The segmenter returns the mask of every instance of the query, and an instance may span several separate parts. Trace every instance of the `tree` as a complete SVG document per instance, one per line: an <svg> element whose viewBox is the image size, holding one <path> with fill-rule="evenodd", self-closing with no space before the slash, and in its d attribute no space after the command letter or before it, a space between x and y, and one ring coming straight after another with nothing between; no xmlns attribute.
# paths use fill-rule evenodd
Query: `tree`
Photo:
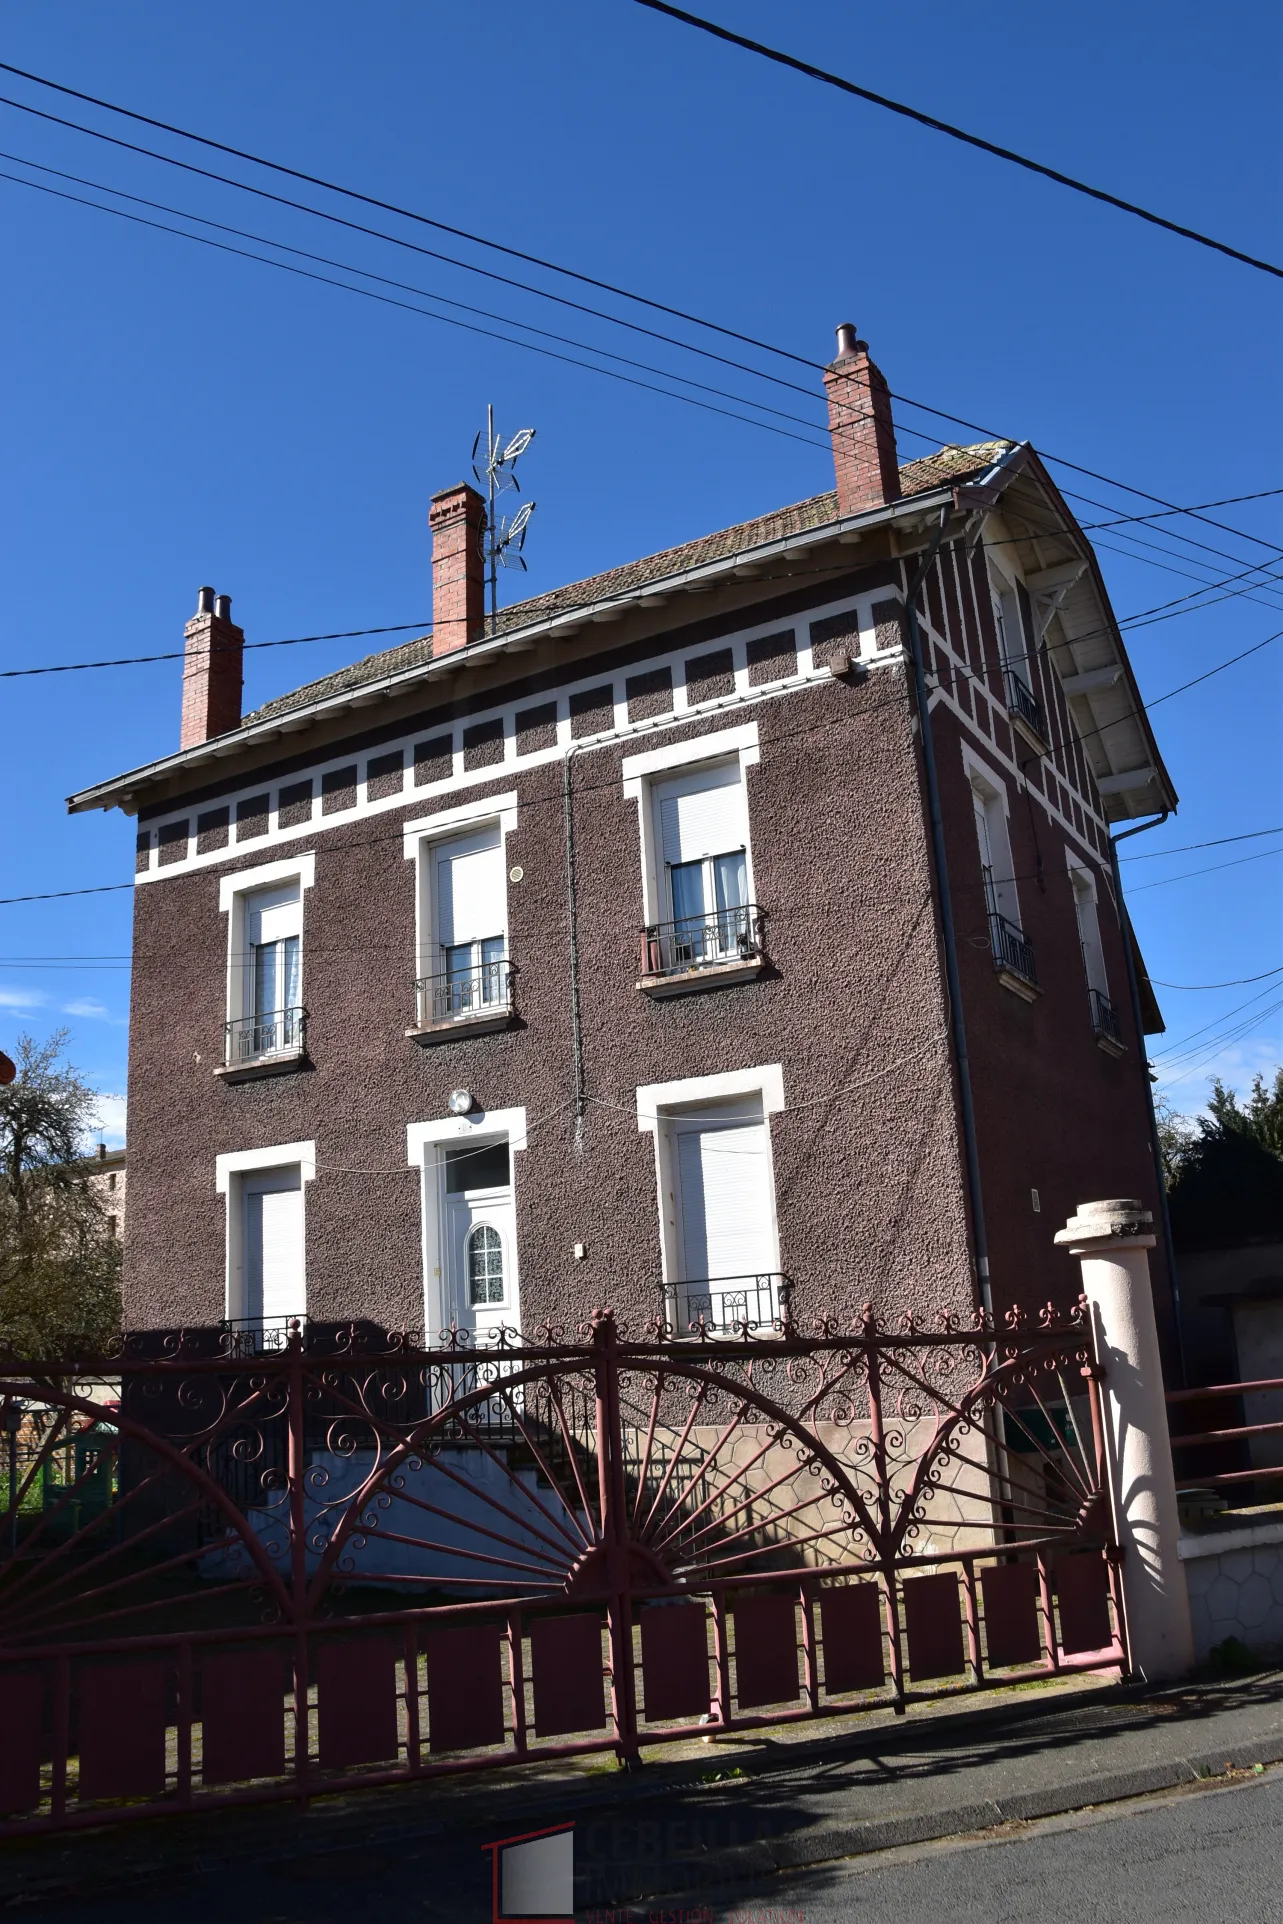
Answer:
<svg viewBox="0 0 1283 1924"><path fill-rule="evenodd" d="M1283 1240L1283 1069L1276 1071L1272 1087L1257 1074L1245 1106L1218 1078L1213 1083L1207 1113L1193 1130L1165 1104L1158 1118L1174 1237L1178 1247L1227 1245L1253 1240Z"/></svg>
<svg viewBox="0 0 1283 1924"><path fill-rule="evenodd" d="M120 1330L120 1242L108 1234L104 1204L90 1178L91 1167L85 1154L98 1098L77 1070L64 1059L66 1031L57 1032L41 1045L25 1034L18 1041L18 1074L0 1090L0 1344L29 1358L92 1352L109 1345Z"/></svg>
<svg viewBox="0 0 1283 1924"><path fill-rule="evenodd" d="M1225 1135L1233 1134L1251 1140L1278 1159L1283 1160L1283 1068L1278 1068L1271 1089L1259 1073L1255 1076L1246 1108L1240 1108L1235 1092L1225 1088L1218 1077L1213 1083L1213 1092L1207 1106L1216 1127Z"/></svg>

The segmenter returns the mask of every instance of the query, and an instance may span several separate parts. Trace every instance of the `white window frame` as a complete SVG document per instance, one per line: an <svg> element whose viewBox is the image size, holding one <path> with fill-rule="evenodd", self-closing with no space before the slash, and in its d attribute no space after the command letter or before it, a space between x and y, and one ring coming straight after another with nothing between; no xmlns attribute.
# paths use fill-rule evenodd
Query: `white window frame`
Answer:
<svg viewBox="0 0 1283 1924"><path fill-rule="evenodd" d="M963 744L963 758L974 815L977 801L985 816L994 868L999 872L994 881L992 895L985 889L983 895L986 918L993 909L1016 929L1023 933L1008 827L1009 799L1006 783ZM977 859L983 869L983 853L977 835ZM970 831L975 833L974 820Z"/></svg>
<svg viewBox="0 0 1283 1924"><path fill-rule="evenodd" d="M651 1134L654 1140L662 1282L666 1291L683 1278L681 1231L677 1201L678 1178L675 1163L673 1121L703 1107L713 1110L718 1102L740 1102L747 1098L760 1098L765 1133L770 1214L771 1261L767 1267L771 1273L779 1273L779 1229L769 1117L786 1109L782 1065L771 1065L638 1087L636 1092L638 1132Z"/></svg>
<svg viewBox="0 0 1283 1924"><path fill-rule="evenodd" d="M737 760L745 798L747 891L750 904L756 900L752 861L752 841L747 771L760 760L758 725L754 722L684 741L672 741L656 749L622 759L623 796L638 803L644 922L647 927L671 921L654 790L662 783L677 776Z"/></svg>
<svg viewBox="0 0 1283 1924"><path fill-rule="evenodd" d="M1099 890L1096 876L1071 850L1067 850L1067 865L1073 897L1078 938L1088 990L1097 993L1113 1006L1099 918ZM1090 922L1084 934L1084 916L1089 916Z"/></svg>
<svg viewBox="0 0 1283 1924"><path fill-rule="evenodd" d="M415 865L415 980L437 975L438 942L436 934L435 871L434 852L439 845L498 824L501 855L505 874L503 936L508 950L507 837L517 829L517 794L505 793L465 804L403 824L403 858Z"/></svg>
<svg viewBox="0 0 1283 1924"><path fill-rule="evenodd" d="M244 1204L243 1177L268 1170L298 1168L300 1181L305 1299L307 1276L306 1191L316 1175L316 1148L314 1139L217 1155L215 1165L215 1191L226 1198L224 1316L229 1320L243 1320L245 1300Z"/></svg>
<svg viewBox="0 0 1283 1924"><path fill-rule="evenodd" d="M988 564L991 602L998 639L1001 669L1019 680L1029 694L1034 694L1034 678L1031 654L1034 644L1032 636L1026 636L1019 597L1014 579L991 560ZM1014 625L1014 635L1008 632Z"/></svg>
<svg viewBox="0 0 1283 1924"><path fill-rule="evenodd" d="M250 897L269 889L297 883L299 889L300 963L299 976L301 997L306 946L304 931L306 892L315 885L315 853L310 851L252 868L239 870L219 878L219 912L228 915L228 943L225 994L226 1022L238 1022L254 1012L246 1006L248 980L247 913Z"/></svg>
<svg viewBox="0 0 1283 1924"><path fill-rule="evenodd" d="M515 1156L527 1147L526 1108L515 1107L408 1124L407 1129L407 1163L419 1172L421 1187L421 1218L425 1346L431 1347L435 1332L448 1326L450 1310L445 1265L446 1190L446 1150L464 1145L479 1146L506 1141L509 1149L514 1228L506 1281L506 1304L520 1313L520 1282L515 1203L517 1187Z"/></svg>

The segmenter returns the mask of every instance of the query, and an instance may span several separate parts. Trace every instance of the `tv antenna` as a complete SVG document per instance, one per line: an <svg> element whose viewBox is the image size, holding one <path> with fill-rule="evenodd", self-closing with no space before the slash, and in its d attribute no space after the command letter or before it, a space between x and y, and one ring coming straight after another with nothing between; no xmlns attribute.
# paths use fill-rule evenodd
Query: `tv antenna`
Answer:
<svg viewBox="0 0 1283 1924"><path fill-rule="evenodd" d="M524 502L512 517L497 515L496 500L507 490L520 491L514 465L535 437L535 428L520 429L505 445L495 426L493 406L488 406L484 465L479 465L483 434L476 435L472 455L474 476L486 492L487 508L482 534L482 553L485 560L489 600L488 631L494 634L497 617L497 579L499 566L524 570L526 566L522 553L526 532L536 504L533 500Z"/></svg>

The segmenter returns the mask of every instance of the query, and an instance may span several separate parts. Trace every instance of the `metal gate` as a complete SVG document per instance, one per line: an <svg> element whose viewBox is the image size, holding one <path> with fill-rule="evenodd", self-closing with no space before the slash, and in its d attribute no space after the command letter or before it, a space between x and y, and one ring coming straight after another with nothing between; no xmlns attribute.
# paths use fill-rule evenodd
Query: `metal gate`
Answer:
<svg viewBox="0 0 1283 1924"><path fill-rule="evenodd" d="M11 1458L0 1554L0 1831L20 1831L305 1794L599 1749L630 1759L659 1742L831 1716L1063 1670L1126 1665L1104 1459L1099 1366L1084 1315L990 1325L880 1328L869 1311L852 1327L675 1337L661 1321L635 1342L604 1312L569 1342L550 1329L472 1349L453 1331L432 1351L364 1332L292 1331L275 1353L235 1331L191 1331L94 1365L0 1364Z"/></svg>

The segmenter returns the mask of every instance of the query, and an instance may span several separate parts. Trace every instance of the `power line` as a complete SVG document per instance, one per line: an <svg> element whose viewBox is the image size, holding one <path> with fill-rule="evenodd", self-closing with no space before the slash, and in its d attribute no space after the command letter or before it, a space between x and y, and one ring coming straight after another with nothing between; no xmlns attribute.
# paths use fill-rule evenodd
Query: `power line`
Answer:
<svg viewBox="0 0 1283 1924"><path fill-rule="evenodd" d="M1253 839L1283 832L1283 827L1246 832L1199 843L1180 846L1176 848L1141 854L1120 856L1122 862L1164 859L1175 854L1235 843L1245 839Z"/></svg>
<svg viewBox="0 0 1283 1924"><path fill-rule="evenodd" d="M745 396L729 394L725 391L694 380L669 369L638 361L591 343L550 331L499 313L375 273L370 270L296 247L288 243L222 222L139 195L20 156L0 150L0 157L114 197L233 235L323 265L411 293L428 300L513 327L648 372L736 401L820 433L823 426L795 413L789 413ZM756 371L722 356L714 356L718 362L753 375ZM805 395L814 403L820 397L792 382L779 384ZM96 203L81 200L79 196L66 196L78 204L96 208ZM934 443L934 439L912 429L907 429L918 438ZM431 250L416 248L412 250L436 259ZM639 330L654 338L667 339L651 330ZM117 209L97 206L97 211L116 213ZM495 277L506 284L521 285L510 281L509 277ZM828 442L817 440L811 444L825 448ZM567 303L573 308L583 312L579 303ZM0 174L0 178L15 180L19 177ZM176 232L157 224L160 231ZM40 184L24 181L24 185L35 186ZM191 240L200 236L183 235ZM357 229L368 233L375 230ZM267 260L268 265L280 265ZM356 224L343 222L346 227Z"/></svg>
<svg viewBox="0 0 1283 1924"><path fill-rule="evenodd" d="M17 678L132 665L138 665L185 659L185 650L174 650L153 654L33 667L0 670L0 678ZM418 622L395 624L352 631L341 631L268 641L243 643L244 650L276 648L341 639L366 637L426 628L428 624L426 619ZM226 649L217 646L208 651L211 655L229 651L243 644L228 644Z"/></svg>
<svg viewBox="0 0 1283 1924"><path fill-rule="evenodd" d="M222 252L257 261L281 271L342 290L448 326L502 342L559 362L586 369L608 378L749 424L817 448L824 448L824 443L763 422L755 422L730 410L658 387L654 384L524 341L446 315L432 314L407 302L281 261L277 261L204 235L193 234L118 208L109 208L55 188L0 171L0 177L38 192L89 207L137 225L168 233ZM347 273L362 274L366 271L340 264ZM284 244L265 240L264 245L279 246ZM680 381L685 377L669 376ZM430 300L438 297L425 295Z"/></svg>
<svg viewBox="0 0 1283 1924"><path fill-rule="evenodd" d="M1283 492L1283 488L1270 488L1238 496L1197 504L1193 508L1156 511L1151 514L1120 517L1114 520L1093 524L1080 524L1086 529L1117 527L1129 522L1158 520L1171 513L1194 514L1207 509L1273 497Z"/></svg>
<svg viewBox="0 0 1283 1924"><path fill-rule="evenodd" d="M1196 871L1190 871L1149 884L1145 884L1131 891L1132 895L1149 890L1182 882L1233 866L1237 866L1283 854L1283 848L1276 848L1229 861L1215 864Z"/></svg>
<svg viewBox="0 0 1283 1924"><path fill-rule="evenodd" d="M0 68L38 85L209 148L455 236L601 290L814 371L822 371L823 363L657 300L380 199L105 100L1 61ZM419 252L431 252L402 239L229 177L52 114L2 95L1 104L232 187ZM1193 518L1283 555L1283 546L1192 511L1142 489L1044 450L1044 459L1154 503L1161 509ZM991 439L1014 439L952 413L892 391L891 399ZM651 334L686 352L725 361L709 349L643 328L639 324L596 309L582 309L612 324ZM741 363L725 362L760 379L808 394L812 391ZM579 305L525 282L509 282L541 298L572 306ZM433 255L465 270L501 280L492 271L446 255Z"/></svg>
<svg viewBox="0 0 1283 1924"><path fill-rule="evenodd" d="M1183 984L1161 981L1151 976L1149 980L1155 986L1177 991L1194 991L1217 990L1232 986L1243 986L1267 980L1283 972L1283 964L1275 968L1247 978L1237 978L1222 982L1198 984Z"/></svg>
<svg viewBox="0 0 1283 1924"><path fill-rule="evenodd" d="M1283 267L1261 260L1214 238L1176 222L928 114L667 3L667 0L637 0L638 4L854 96L860 98L1145 221L1278 278L1283 279Z"/></svg>

